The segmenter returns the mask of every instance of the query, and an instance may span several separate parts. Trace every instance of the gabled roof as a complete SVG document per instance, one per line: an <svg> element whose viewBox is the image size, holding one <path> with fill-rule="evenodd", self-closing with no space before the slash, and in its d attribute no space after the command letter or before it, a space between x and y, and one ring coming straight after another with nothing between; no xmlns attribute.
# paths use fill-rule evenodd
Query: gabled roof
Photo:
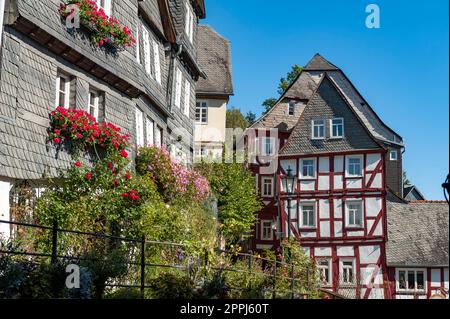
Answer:
<svg viewBox="0 0 450 319"><path fill-rule="evenodd" d="M196 90L198 94L220 95L224 95L228 96L233 95L232 70L230 45L229 41L215 31L214 29L207 25L200 25L198 29L198 38L197 43L198 47L197 56L198 62L202 70L206 75L206 79L200 78L198 82Z"/></svg>
<svg viewBox="0 0 450 319"><path fill-rule="evenodd" d="M291 155L314 154L333 152L341 152L357 150L384 149L373 137L361 121L348 102L325 72L315 92L303 111L286 144L280 151L280 155ZM321 119L328 120L336 117L344 119L345 130L352 134L344 134L344 138L340 139L333 139L327 138L323 140L312 140L311 135L312 129L311 124L312 120L317 119ZM327 129L327 135L329 134Z"/></svg>
<svg viewBox="0 0 450 319"><path fill-rule="evenodd" d="M405 185L404 188L403 194L404 198L408 200L408 195L416 193L417 196L414 196L415 200L425 200L425 198L423 195L415 185Z"/></svg>
<svg viewBox="0 0 450 319"><path fill-rule="evenodd" d="M449 205L445 202L422 202L404 203L387 201L388 239L386 247L387 261L388 266L422 267L431 266L449 266Z"/></svg>
<svg viewBox="0 0 450 319"><path fill-rule="evenodd" d="M336 71L340 69L334 65L330 62L328 61L318 53L316 53L312 59L308 62L304 69L308 71Z"/></svg>

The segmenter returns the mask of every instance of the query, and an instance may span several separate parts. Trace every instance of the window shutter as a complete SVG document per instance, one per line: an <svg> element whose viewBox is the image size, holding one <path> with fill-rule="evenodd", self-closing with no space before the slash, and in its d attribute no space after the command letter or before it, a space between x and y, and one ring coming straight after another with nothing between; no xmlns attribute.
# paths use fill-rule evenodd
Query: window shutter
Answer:
<svg viewBox="0 0 450 319"><path fill-rule="evenodd" d="M190 104L191 90L191 86L190 82L186 79L185 89L184 104L184 113L188 118L190 115Z"/></svg>
<svg viewBox="0 0 450 319"><path fill-rule="evenodd" d="M143 25L142 24L143 35L144 57L145 69L148 74L151 74L151 61L150 42L149 33L145 26Z"/></svg>
<svg viewBox="0 0 450 319"><path fill-rule="evenodd" d="M137 108L136 109L136 143L138 147L140 147L144 145L144 141L143 122L143 112Z"/></svg>
<svg viewBox="0 0 450 319"><path fill-rule="evenodd" d="M177 67L176 75L176 79L175 98L175 106L178 108L180 108L181 104L181 98L182 80L182 73L180 69L178 68Z"/></svg>
<svg viewBox="0 0 450 319"><path fill-rule="evenodd" d="M139 23L136 27L136 59L137 63L141 64L140 49L140 32Z"/></svg>
<svg viewBox="0 0 450 319"><path fill-rule="evenodd" d="M160 56L159 47L157 42L153 39L153 47L154 59L155 77L158 83L161 84L161 75Z"/></svg>
<svg viewBox="0 0 450 319"><path fill-rule="evenodd" d="M154 121L149 118L147 118L146 128L147 140L147 145L154 145L155 141L154 140Z"/></svg>

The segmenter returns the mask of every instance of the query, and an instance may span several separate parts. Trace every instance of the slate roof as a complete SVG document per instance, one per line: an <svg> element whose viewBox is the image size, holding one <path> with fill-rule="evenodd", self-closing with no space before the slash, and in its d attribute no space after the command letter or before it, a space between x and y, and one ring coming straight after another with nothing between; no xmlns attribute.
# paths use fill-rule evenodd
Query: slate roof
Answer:
<svg viewBox="0 0 450 319"><path fill-rule="evenodd" d="M386 248L388 266L415 266L419 267L434 266L449 266L449 205L445 202L418 202L404 203L388 201L387 204L388 236L388 240Z"/></svg>
<svg viewBox="0 0 450 319"><path fill-rule="evenodd" d="M328 71L332 70L336 71L340 69L334 65L321 56L318 52L308 63L304 68L304 70L313 71L311 70L324 71Z"/></svg>
<svg viewBox="0 0 450 319"><path fill-rule="evenodd" d="M197 84L197 93L221 94L228 95L232 95L233 91L232 74L231 55L230 45L229 41L217 33L214 29L207 25L200 25L198 31L198 54L197 59L202 71L206 74L207 78L206 79L200 78Z"/></svg>
<svg viewBox="0 0 450 319"><path fill-rule="evenodd" d="M425 200L425 198L423 195L415 185L405 185L404 188L403 195L406 200L413 200L411 199L418 200Z"/></svg>
<svg viewBox="0 0 450 319"><path fill-rule="evenodd" d="M314 154L360 150L377 149L381 148L360 121L350 106L342 96L326 74L320 83L318 88L302 113L289 139L284 147L280 151L280 155L293 155ZM323 140L315 140L311 139L312 126L311 122L315 119L325 120L327 124L332 118L344 118L345 132L352 132L346 135L341 139L330 139L330 134L329 129L326 129L326 138Z"/></svg>

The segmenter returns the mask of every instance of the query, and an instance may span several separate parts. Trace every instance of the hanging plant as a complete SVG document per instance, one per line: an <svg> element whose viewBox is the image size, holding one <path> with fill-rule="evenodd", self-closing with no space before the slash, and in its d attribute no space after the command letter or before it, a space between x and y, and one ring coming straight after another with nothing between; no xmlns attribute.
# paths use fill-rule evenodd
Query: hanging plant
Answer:
<svg viewBox="0 0 450 319"><path fill-rule="evenodd" d="M120 49L131 45L137 41L132 37L130 28L122 24L116 19L105 14L102 8L98 7L95 1L91 0L66 0L66 4L61 4L59 11L61 16L66 19L75 12L75 8L72 6L77 6L78 8L80 23L88 29L91 34L90 39L93 44L99 46L110 45L118 49Z"/></svg>
<svg viewBox="0 0 450 319"><path fill-rule="evenodd" d="M95 149L99 148L104 149L110 153L116 152L126 159L128 156L126 149L129 144L129 135L122 133L120 128L110 123L104 122L98 123L96 119L83 110L68 109L61 107L56 107L58 108L50 113L50 119L49 138L55 145L61 145L66 142L71 142L77 150L86 150L90 147Z"/></svg>

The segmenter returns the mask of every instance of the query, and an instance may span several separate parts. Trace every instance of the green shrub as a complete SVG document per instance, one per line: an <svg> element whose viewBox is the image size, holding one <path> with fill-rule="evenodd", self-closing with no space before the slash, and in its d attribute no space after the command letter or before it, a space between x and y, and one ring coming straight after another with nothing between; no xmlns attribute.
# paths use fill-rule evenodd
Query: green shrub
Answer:
<svg viewBox="0 0 450 319"><path fill-rule="evenodd" d="M166 272L157 277L154 278L150 283L151 288L150 293L151 297L157 299L193 299L198 297L195 284L190 277L183 273L175 272Z"/></svg>

